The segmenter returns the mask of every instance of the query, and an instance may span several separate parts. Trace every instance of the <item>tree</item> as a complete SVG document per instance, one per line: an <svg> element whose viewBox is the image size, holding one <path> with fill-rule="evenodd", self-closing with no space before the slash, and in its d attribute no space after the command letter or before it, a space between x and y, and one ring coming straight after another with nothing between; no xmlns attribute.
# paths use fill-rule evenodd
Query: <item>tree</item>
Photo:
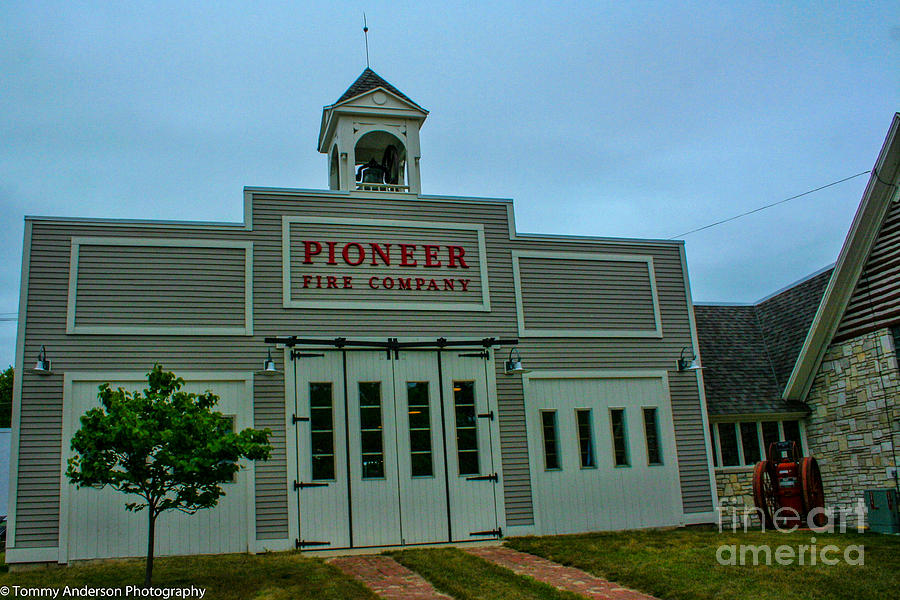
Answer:
<svg viewBox="0 0 900 600"><path fill-rule="evenodd" d="M14 368L10 366L0 374L0 427L11 427L11 422L12 399L14 378Z"/></svg>
<svg viewBox="0 0 900 600"><path fill-rule="evenodd" d="M125 508L130 511L148 510L148 546L144 586L150 586L153 565L155 524L158 516L165 510L176 510L192 514L199 510L215 506L224 492L219 485L231 481L240 467L238 459L267 460L271 451L268 441L270 429L234 432L229 418L214 410L219 398L210 391L200 394L181 392L184 381L156 364L148 374L148 388L142 393L111 389L107 382L99 386L100 407L89 409L80 419L81 427L72 438L71 447L75 454L68 462L67 476L76 486L101 488L107 485L121 492L139 496L144 502L127 502Z"/></svg>

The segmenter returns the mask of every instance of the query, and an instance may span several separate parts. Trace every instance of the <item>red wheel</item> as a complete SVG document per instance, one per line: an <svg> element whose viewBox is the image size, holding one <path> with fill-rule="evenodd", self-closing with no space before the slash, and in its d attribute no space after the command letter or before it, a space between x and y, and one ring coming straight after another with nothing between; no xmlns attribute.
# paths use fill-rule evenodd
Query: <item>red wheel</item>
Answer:
<svg viewBox="0 0 900 600"><path fill-rule="evenodd" d="M800 464L800 478L804 510L808 513L816 508L820 509L824 509L824 491L820 471L816 459L812 457L806 457L801 459ZM817 513L813 520L813 524L817 527L825 526L826 518L821 511Z"/></svg>
<svg viewBox="0 0 900 600"><path fill-rule="evenodd" d="M752 482L753 490L754 504L761 513L761 518L766 528L774 528L774 514L779 509L776 493L776 486L774 474L774 463L767 461L759 461L754 469Z"/></svg>

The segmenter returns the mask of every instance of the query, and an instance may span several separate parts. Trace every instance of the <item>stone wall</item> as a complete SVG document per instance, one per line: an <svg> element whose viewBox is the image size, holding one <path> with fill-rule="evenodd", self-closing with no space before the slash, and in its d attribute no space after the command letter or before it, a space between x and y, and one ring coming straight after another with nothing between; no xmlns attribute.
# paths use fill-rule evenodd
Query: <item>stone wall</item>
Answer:
<svg viewBox="0 0 900 600"><path fill-rule="evenodd" d="M740 467L721 469L716 469L716 479L719 501L722 506L749 507L754 507L752 483L753 466L744 468Z"/></svg>
<svg viewBox="0 0 900 600"><path fill-rule="evenodd" d="M826 497L826 505L848 507L857 502L865 489L893 487L894 481L887 475L887 467L895 465L892 442L900 445L900 407L900 376L891 332L886 328L829 347L806 400L812 412L806 423L806 434L811 454L817 458L821 469ZM895 450L900 456L900 447Z"/></svg>

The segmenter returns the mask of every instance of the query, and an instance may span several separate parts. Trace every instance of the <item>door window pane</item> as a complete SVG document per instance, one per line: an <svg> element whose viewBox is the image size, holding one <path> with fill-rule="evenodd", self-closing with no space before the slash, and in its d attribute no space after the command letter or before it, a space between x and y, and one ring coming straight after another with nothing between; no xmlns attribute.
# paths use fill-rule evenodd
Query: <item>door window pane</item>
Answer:
<svg viewBox="0 0 900 600"><path fill-rule="evenodd" d="M794 420L793 420L791 421L783 421L783 427L785 440L790 441L796 441L802 455L804 452L800 433L799 422Z"/></svg>
<svg viewBox="0 0 900 600"><path fill-rule="evenodd" d="M591 409L575 409L578 435L580 463L582 468L592 468L596 467L593 441Z"/></svg>
<svg viewBox="0 0 900 600"><path fill-rule="evenodd" d="M629 466L628 448L626 434L625 413L625 409L610 409L612 438L613 438L614 456L615 466Z"/></svg>
<svg viewBox="0 0 900 600"><path fill-rule="evenodd" d="M657 408L643 408L643 414L647 447L648 463L651 465L657 465L662 464L657 417Z"/></svg>
<svg viewBox="0 0 900 600"><path fill-rule="evenodd" d="M738 466L739 462L736 428L734 423L718 423L718 435L723 466Z"/></svg>
<svg viewBox="0 0 900 600"><path fill-rule="evenodd" d="M361 432L361 449L362 479L384 478L384 456L383 445L382 412L381 382L358 382Z"/></svg>
<svg viewBox="0 0 900 600"><path fill-rule="evenodd" d="M769 445L773 443L779 441L779 429L777 421L765 421L761 423L763 433L764 451L767 455L768 460Z"/></svg>
<svg viewBox="0 0 900 600"><path fill-rule="evenodd" d="M477 430L474 385L475 381L454 381L453 386L458 464L459 475L475 475L480 472L477 442Z"/></svg>
<svg viewBox="0 0 900 600"><path fill-rule="evenodd" d="M429 382L406 382L411 461L411 476L433 476L429 392Z"/></svg>
<svg viewBox="0 0 900 600"><path fill-rule="evenodd" d="M542 428L545 463L545 470L556 470L560 469L560 464L557 439L557 424L556 411L541 411L541 422Z"/></svg>
<svg viewBox="0 0 900 600"><path fill-rule="evenodd" d="M744 458L744 464L749 465L755 464L760 461L759 440L756 422L744 422L740 424L741 440Z"/></svg>
<svg viewBox="0 0 900 600"><path fill-rule="evenodd" d="M334 480L334 442L333 419L333 391L331 382L310 382L309 387L310 409L310 451L312 470L312 480Z"/></svg>

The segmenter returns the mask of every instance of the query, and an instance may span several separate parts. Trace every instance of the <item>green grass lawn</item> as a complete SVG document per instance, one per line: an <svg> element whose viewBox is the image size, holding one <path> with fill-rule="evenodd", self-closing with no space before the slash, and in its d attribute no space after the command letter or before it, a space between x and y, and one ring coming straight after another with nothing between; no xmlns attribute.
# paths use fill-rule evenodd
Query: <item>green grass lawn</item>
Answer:
<svg viewBox="0 0 900 600"><path fill-rule="evenodd" d="M808 532L782 533L777 532L719 533L713 528L688 528L680 530L616 532L566 536L513 538L506 542L510 547L541 556L562 564L573 566L667 600L711 599L722 600L784 600L877 599L900 598L900 537L875 534L812 534ZM819 551L828 544L836 545L841 552L825 555L842 559L838 566L821 565L818 551L816 566L809 566L809 552L805 554L805 565L753 565L753 553L746 554L746 566L720 565L716 558L717 548L721 545L753 545L769 544L773 550L780 545L791 545L797 553L799 545L811 545L811 535L816 538L815 544ZM854 566L843 562L843 551L849 545L864 545L864 565Z"/></svg>
<svg viewBox="0 0 900 600"><path fill-rule="evenodd" d="M557 590L549 585L538 582L531 578L518 575L509 570L454 548L410 550L387 553L400 563L417 572L432 583L437 589L450 595L459 600L584 600L583 596Z"/></svg>
<svg viewBox="0 0 900 600"><path fill-rule="evenodd" d="M208 590L203 600L342 600L347 599L376 600L376 596L361 584L320 560L304 557L297 553L287 552L261 555L234 554L215 556L159 558L154 565L153 583L155 587L188 587L192 585ZM60 588L64 586L121 587L143 584L144 560L127 560L7 573L0 574L0 586L49 587Z"/></svg>

